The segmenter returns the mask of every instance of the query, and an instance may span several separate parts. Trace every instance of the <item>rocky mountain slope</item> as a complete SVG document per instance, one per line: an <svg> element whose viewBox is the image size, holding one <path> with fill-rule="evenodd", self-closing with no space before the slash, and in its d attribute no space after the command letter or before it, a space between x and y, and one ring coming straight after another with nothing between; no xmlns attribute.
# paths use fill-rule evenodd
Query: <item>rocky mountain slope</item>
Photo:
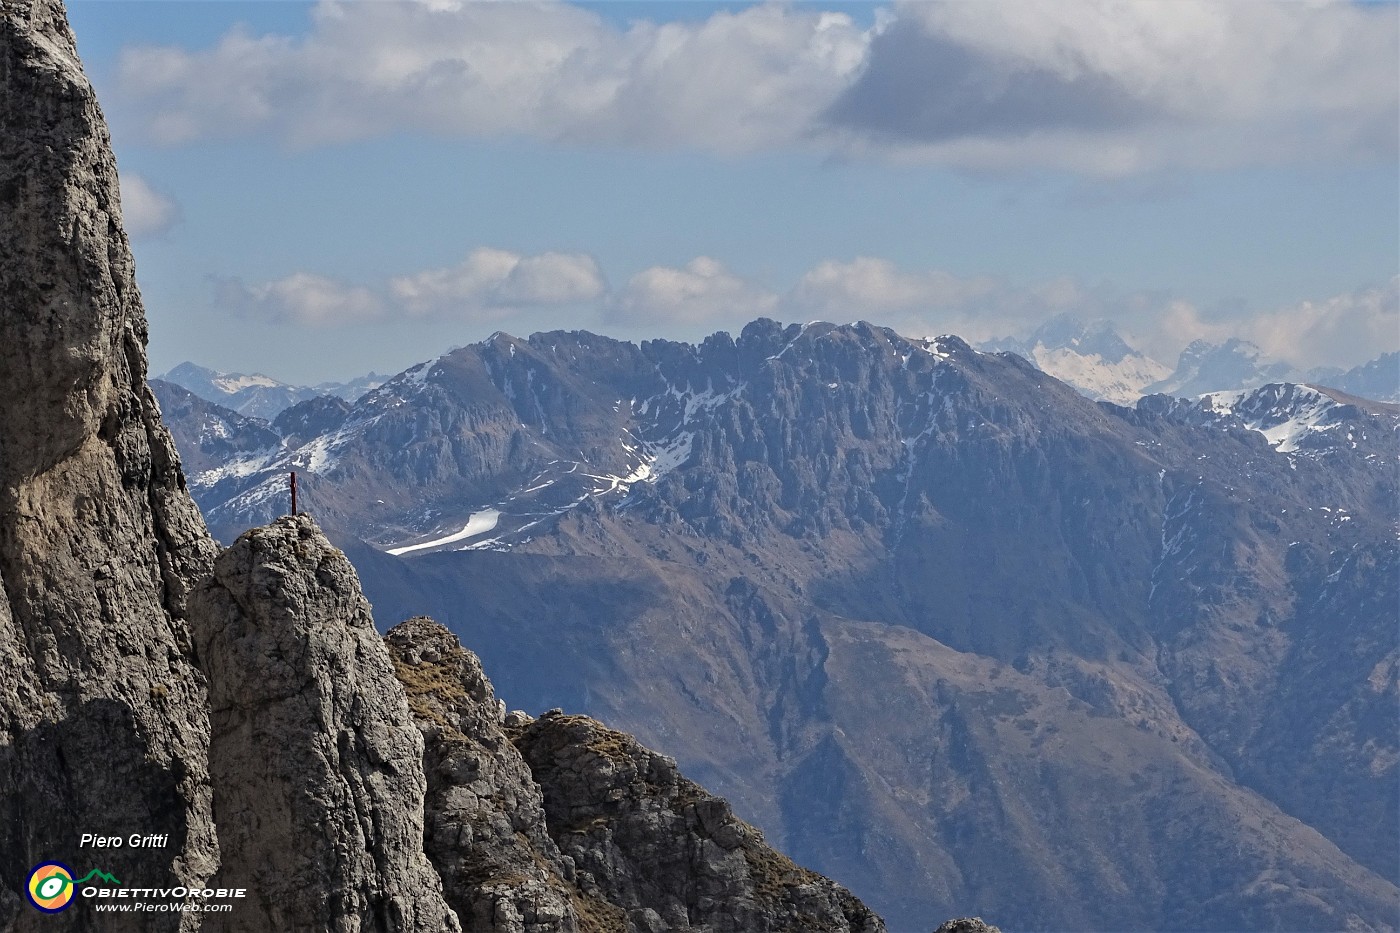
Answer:
<svg viewBox="0 0 1400 933"><path fill-rule="evenodd" d="M840 886L788 862L714 799L629 738L575 718L560 735L550 719L506 725L476 662L448 634L421 621L396 630L392 652L375 628L352 566L307 516L288 517L243 535L221 554L205 529L146 381L145 323L121 221L115 168L101 117L58 0L16 0L0 7L0 325L5 357L0 376L0 776L0 930L479 931L494 933L683 929L692 912L709 929L883 931L883 923ZM536 897L513 867L527 856L548 896ZM640 770L620 769L605 753L613 748ZM581 871L560 846L582 858L605 853ZM492 768L475 767L477 749L491 749ZM457 666L426 673L422 666L449 660ZM207 903L229 903L229 912L203 912Z"/></svg>
<svg viewBox="0 0 1400 933"><path fill-rule="evenodd" d="M880 327L758 323L694 346L655 340L636 346L583 333L500 335L411 369L347 408L302 413L321 428L194 477L195 490L219 528L259 522L285 502L285 470L302 470L307 502L354 559L375 605L390 617L427 610L472 643L516 703L585 711L661 746L789 852L850 884L899 928L973 908L1016 929L1387 929L1396 926L1400 872L1388 828L1397 822L1395 705L1400 699L1394 512L1400 408L1286 383L1190 401L1151 397L1130 408L1094 403L1012 354L979 353L955 337L913 342Z"/></svg>
<svg viewBox="0 0 1400 933"><path fill-rule="evenodd" d="M398 624L386 637L399 679L407 686L409 706L428 739L427 849L442 872L449 901L470 929L489 929L503 917L530 930L582 929L734 933L800 930L884 931L883 922L848 892L767 847L760 832L736 818L727 803L680 775L675 762L590 718L550 710L537 719L518 711L506 714L479 662L447 629L422 616Z"/></svg>
<svg viewBox="0 0 1400 933"><path fill-rule="evenodd" d="M1331 378L1310 380L1320 382L1356 396L1400 404L1400 350L1382 354L1376 359L1355 367Z"/></svg>
<svg viewBox="0 0 1400 933"><path fill-rule="evenodd" d="M1194 341L1181 352L1176 367L1169 375L1144 387L1141 394L1164 394L1182 397L1197 397L1208 392L1255 388L1268 383L1301 378L1288 363L1268 358L1259 347L1245 340L1231 338L1221 345L1202 340Z"/></svg>
<svg viewBox="0 0 1400 933"><path fill-rule="evenodd" d="M281 446L282 438L268 421L250 417L207 401L177 385L153 378L149 385L179 451L183 470L189 475L202 474L246 455L248 451L265 450Z"/></svg>

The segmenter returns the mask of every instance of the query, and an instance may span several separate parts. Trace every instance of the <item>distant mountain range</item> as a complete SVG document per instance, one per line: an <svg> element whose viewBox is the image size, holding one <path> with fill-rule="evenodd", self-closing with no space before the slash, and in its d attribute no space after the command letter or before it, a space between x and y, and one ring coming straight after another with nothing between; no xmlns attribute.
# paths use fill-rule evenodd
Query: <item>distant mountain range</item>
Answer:
<svg viewBox="0 0 1400 933"><path fill-rule="evenodd" d="M1175 371L1168 377L1144 387L1143 394L1165 394L1180 397L1195 397L1210 392L1254 388L1272 382L1282 382L1288 380L1305 381L1305 374L1297 373L1286 363L1269 359L1253 343L1233 338L1222 344L1213 344L1206 341L1194 341L1181 352Z"/></svg>
<svg viewBox="0 0 1400 933"><path fill-rule="evenodd" d="M1313 371L1308 382L1321 382L1360 397L1400 403L1400 352L1391 351L1369 362L1340 373L1326 370Z"/></svg>
<svg viewBox="0 0 1400 933"><path fill-rule="evenodd" d="M1220 345L1198 340L1183 350L1174 370L1136 350L1106 321L1084 322L1068 312L1052 318L1024 338L1009 337L983 342L977 349L990 352L1014 352L1092 399L1132 406L1142 395L1161 394L1192 398L1210 392L1252 388L1279 381L1322 385L1376 401L1400 402L1400 353L1390 352L1350 370L1327 368L1299 371L1284 362L1268 359L1256 345L1234 338ZM327 382L309 386L290 384L262 374L224 373L187 361L154 378L182 387L202 399L244 415L270 421L295 404L327 395L353 402L389 379L374 372L345 382Z"/></svg>
<svg viewBox="0 0 1400 933"><path fill-rule="evenodd" d="M352 400L381 385L385 378L374 373L346 382L326 382L311 386L299 386L283 382L261 374L223 373L187 361L154 378L180 386L207 401L214 402L241 414L270 420L287 408L300 402L326 395Z"/></svg>
<svg viewBox="0 0 1400 933"><path fill-rule="evenodd" d="M1269 358L1254 344L1233 337L1222 344L1196 340L1182 351L1174 370L1136 350L1105 321L1085 323L1071 314L1062 314L1046 322L1025 338L1004 338L980 344L982 350L1015 352L1091 398L1130 406L1143 395L1160 394L1191 398L1210 392L1255 388L1275 381L1322 385L1378 401L1400 402L1400 353L1391 352L1351 370L1327 368L1300 371L1287 363Z"/></svg>
<svg viewBox="0 0 1400 933"><path fill-rule="evenodd" d="M660 340L637 345L579 332L494 337L408 369L353 402L326 397L299 403L269 421L248 418L158 381L154 387L209 525L223 538L287 510L287 471L297 469L305 505L353 559L382 624L427 610L478 649L502 694L535 707L587 712L623 726L671 755L800 860L842 880L900 931L972 906L1010 929L1392 929L1400 897L1396 799L1400 649L1395 638L1400 560L1393 529L1400 406L1290 382L1214 391L1194 400L1151 395L1131 407L1095 403L1012 352L979 352L955 337L913 341L871 324L785 326L763 319L695 346ZM1103 329L1037 336L1036 344L1117 365L1137 358ZM1208 347L1186 360L1211 382Z"/></svg>

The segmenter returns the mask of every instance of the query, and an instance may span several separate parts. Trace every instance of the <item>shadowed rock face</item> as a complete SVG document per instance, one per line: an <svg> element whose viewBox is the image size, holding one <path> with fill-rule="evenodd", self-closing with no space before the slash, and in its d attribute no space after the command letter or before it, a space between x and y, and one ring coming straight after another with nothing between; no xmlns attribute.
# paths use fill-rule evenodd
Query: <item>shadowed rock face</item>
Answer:
<svg viewBox="0 0 1400 933"><path fill-rule="evenodd" d="M385 636L397 674L407 689L409 706L426 739L425 769L428 783L424 848L441 873L447 899L470 930L486 933L571 933L598 928L588 922L591 916L615 914L602 904L574 906L581 894L573 884L573 861L564 859L547 831L540 790L503 728L504 712L475 655L461 646L454 635L430 619L418 617L399 624Z"/></svg>
<svg viewBox="0 0 1400 933"><path fill-rule="evenodd" d="M167 848L114 850L102 867L152 885L197 884L213 872L218 855L209 807L205 687L191 657L184 602L191 582L207 571L215 549L189 496L172 445L145 382L145 321L120 216L117 176L100 110L83 72L60 3L7 0L0 8L0 300L0 708L0 929L80 929L92 920L75 911L50 919L21 902L19 892L32 865L51 858L79 865L78 833L169 833ZM176 929L183 921L170 914L138 920L113 919L101 929Z"/></svg>
<svg viewBox="0 0 1400 933"><path fill-rule="evenodd" d="M477 660L445 627L421 616L398 625L385 636L399 677L407 687L410 707L427 740L427 852L441 872L448 898L468 929L482 933L602 933L824 931L835 933L884 933L881 920L840 885L800 867L766 845L760 832L736 818L727 804L679 774L675 762L586 717L552 713L536 720L517 712L506 716Z"/></svg>
<svg viewBox="0 0 1400 933"><path fill-rule="evenodd" d="M791 930L884 933L883 921L846 890L768 847L759 831L736 817L727 803L680 775L674 760L645 748L629 735L611 730L591 718L552 713L516 728L515 739L542 790L550 833L576 867L580 888L624 909L631 928L652 933L695 930L710 933L764 933Z"/></svg>

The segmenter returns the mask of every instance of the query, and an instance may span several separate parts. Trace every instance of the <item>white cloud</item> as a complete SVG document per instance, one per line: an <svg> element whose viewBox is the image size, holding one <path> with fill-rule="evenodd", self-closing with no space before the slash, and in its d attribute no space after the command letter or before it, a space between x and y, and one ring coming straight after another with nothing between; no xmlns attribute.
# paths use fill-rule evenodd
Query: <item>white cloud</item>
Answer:
<svg viewBox="0 0 1400 933"><path fill-rule="evenodd" d="M893 327L897 332L919 337L953 333L975 343L1027 331L1051 316L1067 311L1093 318L1110 316L1125 305L1120 297L1101 289L1088 289L1072 279L1060 278L1029 286L1018 286L992 276L961 277L943 270L906 271L883 258L860 257L850 261L825 260L806 272L782 301L783 314L797 318L819 317L837 322L868 319Z"/></svg>
<svg viewBox="0 0 1400 933"><path fill-rule="evenodd" d="M589 255L551 252L530 256L484 246L471 252L462 262L452 267L426 270L373 285L353 285L313 273L299 272L273 281L249 285L236 277L213 277L215 305L234 312L277 322L316 327L346 325L396 315L421 318L432 315L453 316L481 321L497 321L527 310L571 307L603 297L607 287L595 260Z"/></svg>
<svg viewBox="0 0 1400 933"><path fill-rule="evenodd" d="M1012 3L908 2L878 13L874 29L861 31L846 15L775 3L714 13L707 20L615 26L588 10L562 3L348 3L322 0L304 39L234 30L207 51L145 45L123 51L117 91L152 139L173 144L201 138L269 134L298 146L412 131L470 137L524 136L553 142L694 149L729 153L798 146L851 156L872 155L994 171L1049 167L1120 176L1170 166L1205 167L1395 158L1397 143L1397 10L1390 5L1040 0Z"/></svg>
<svg viewBox="0 0 1400 933"><path fill-rule="evenodd" d="M736 330L756 317L843 322L869 320L915 338L954 333L974 343L1010 336L1024 337L1054 315L1068 312L1083 320L1108 320L1133 346L1170 365L1185 345L1197 339L1220 343L1235 336L1255 343L1266 353L1303 369L1319 366L1352 367L1400 345L1400 276L1383 285L1269 309L1206 315L1194 303L1169 293L1121 290L1109 285L1090 286L1066 276L1024 285L989 276L964 277L942 270L906 270L879 256L821 260L784 293L733 273L715 258L700 256L680 267L654 266L633 274L620 289L611 290L595 259L587 254L548 252L531 256L482 246L456 265L397 277L376 285L352 285L305 271L251 286L236 278L213 278L216 305L235 313L310 327L344 326L375 320L445 316L491 326L512 318L519 326L574 327L596 323L634 337L694 338L717 329Z"/></svg>
<svg viewBox="0 0 1400 933"><path fill-rule="evenodd" d="M500 249L478 248L458 265L395 278L390 281L389 290L399 305L414 314L451 312L503 316L525 307L577 304L599 298L607 288L595 259L585 254L546 253L535 256L525 256Z"/></svg>
<svg viewBox="0 0 1400 933"><path fill-rule="evenodd" d="M708 328L737 329L758 316L839 322L870 320L914 337L954 333L976 342L1030 329L1054 314L1071 310L1095 318L1148 306L1104 289L1089 289L1066 277L1026 287L1014 285L990 276L961 277L943 270L904 270L882 257L860 257L850 260L823 260L804 273L786 293L735 275L716 259L701 256L681 267L653 266L634 275L622 289L609 296L603 315L606 324L623 326L649 337L682 333L693 337Z"/></svg>
<svg viewBox="0 0 1400 933"><path fill-rule="evenodd" d="M732 275L720 262L708 257L697 257L682 268L657 266L646 269L631 277L626 286L613 297L605 315L607 320L614 323L688 326L701 325L730 326L773 313L778 303L778 296L768 288Z"/></svg>
<svg viewBox="0 0 1400 933"><path fill-rule="evenodd" d="M701 22L657 24L641 20L621 31L591 12L563 3L322 3L315 9L313 31L304 41L233 30L211 49L197 52L153 46L127 48L120 58L118 93L140 106L147 135L163 143L268 132L299 146L362 138L403 130L475 137L522 135L549 140L667 147L688 146L733 151L788 144L808 130L812 119L850 80L862 59L867 38L846 16L768 4L734 13L720 12Z"/></svg>
<svg viewBox="0 0 1400 933"><path fill-rule="evenodd" d="M860 257L848 262L826 260L807 272L799 281L787 299L788 305L805 313L814 313L846 319L855 311L863 314L899 312L932 313L965 306L996 291L996 282L989 278L962 279L943 271L911 273L899 271L889 260L869 257Z"/></svg>
<svg viewBox="0 0 1400 933"><path fill-rule="evenodd" d="M367 287L349 285L314 274L299 272L271 282L249 285L236 278L218 278L214 280L216 304L234 312L278 322L290 322L310 326L336 326L370 319L380 315L385 309L379 297Z"/></svg>
<svg viewBox="0 0 1400 933"><path fill-rule="evenodd" d="M1025 286L986 276L963 278L944 271L905 271L884 259L865 257L846 262L827 259L806 273L781 301L780 313L788 318L844 321L871 319L912 337L954 333L974 343L1007 336L1023 337L1052 316L1068 311L1083 320L1108 319L1131 344L1164 363L1172 364L1184 346L1198 338L1219 344L1235 336L1253 342L1269 355L1304 369L1319 366L1352 367L1400 345L1400 276L1383 285L1276 308L1209 317L1184 298L1164 293L1130 292L1103 285L1090 287L1067 276Z"/></svg>
<svg viewBox="0 0 1400 933"><path fill-rule="evenodd" d="M130 236L160 235L170 229L180 220L180 211L175 201L157 191L140 175L128 172L120 174L120 185L124 228Z"/></svg>
<svg viewBox="0 0 1400 933"><path fill-rule="evenodd" d="M1352 367L1400 347L1400 276L1383 286L1349 292L1316 301L1304 301L1227 320L1207 320L1191 303L1175 301L1160 318L1159 329L1164 338L1179 347L1197 338L1219 343L1236 336L1258 345L1268 356L1284 360L1302 369L1320 366Z"/></svg>

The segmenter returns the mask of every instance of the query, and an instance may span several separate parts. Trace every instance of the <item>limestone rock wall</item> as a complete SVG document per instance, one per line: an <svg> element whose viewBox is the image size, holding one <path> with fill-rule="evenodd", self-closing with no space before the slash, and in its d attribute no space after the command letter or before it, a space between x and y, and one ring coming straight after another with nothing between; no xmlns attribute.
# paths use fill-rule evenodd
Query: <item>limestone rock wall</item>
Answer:
<svg viewBox="0 0 1400 933"><path fill-rule="evenodd" d="M204 679L192 660L184 606L190 583L206 571L216 549L189 495L173 448L145 382L145 322L121 215L116 169L101 112L81 67L62 5L54 0L5 0L0 10L0 488L0 929L82 929L92 918L75 910L52 918L29 909L18 894L31 866L48 859L79 861L78 832L170 834L166 848L122 851L108 869L154 885L195 884L209 877L219 852L210 818ZM171 914L137 921L114 918L101 929L172 929L195 921Z"/></svg>
<svg viewBox="0 0 1400 933"><path fill-rule="evenodd" d="M468 929L485 933L686 933L800 933L883 933L883 922L844 888L795 864L766 845L760 832L735 817L729 805L679 774L675 762L588 718L552 712L537 720L518 712L506 715L478 661L445 627L421 616L402 623L386 635L398 675L407 687L410 709L427 739L428 812L426 848L443 877L447 896Z"/></svg>

